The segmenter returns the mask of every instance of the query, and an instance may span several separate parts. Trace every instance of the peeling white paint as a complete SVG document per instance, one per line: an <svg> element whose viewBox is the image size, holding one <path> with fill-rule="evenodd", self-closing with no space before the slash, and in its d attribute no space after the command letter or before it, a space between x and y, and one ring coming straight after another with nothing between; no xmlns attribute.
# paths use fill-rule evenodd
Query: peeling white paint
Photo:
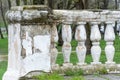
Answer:
<svg viewBox="0 0 120 80"><path fill-rule="evenodd" d="M32 38L30 37L29 36L28 32L26 32L26 39L23 39L22 44L22 45L26 52L26 56L32 55Z"/></svg>
<svg viewBox="0 0 120 80"><path fill-rule="evenodd" d="M23 61L23 67L25 70L24 75L28 73L28 72L35 71L42 71L49 72L51 70L50 55L50 51L49 53L50 49L50 36L48 35L43 35L45 36L39 35L38 35L33 38L34 40L34 51L33 55L28 56L27 55Z"/></svg>

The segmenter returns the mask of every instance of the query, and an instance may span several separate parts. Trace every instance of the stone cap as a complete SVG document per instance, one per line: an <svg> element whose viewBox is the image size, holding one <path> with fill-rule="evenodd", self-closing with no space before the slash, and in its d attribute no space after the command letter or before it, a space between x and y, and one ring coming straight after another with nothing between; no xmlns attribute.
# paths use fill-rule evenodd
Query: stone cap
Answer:
<svg viewBox="0 0 120 80"><path fill-rule="evenodd" d="M35 23L48 23L50 18L49 16L51 13L50 7L49 9L47 6L41 5L28 5L26 6L16 6L11 8L11 10L10 10L6 13L6 17L8 21L8 22L17 23L15 22L24 23L32 23L30 22Z"/></svg>
<svg viewBox="0 0 120 80"><path fill-rule="evenodd" d="M102 22L113 21L111 22L118 21L120 18L120 11L116 10L52 10L48 7L45 5L28 5L24 6L16 6L11 8L11 10L10 10L6 13L6 17L8 21L8 22L15 23L17 22L22 23L46 23L44 24L49 23L56 22L56 21L65 23L70 24L74 22Z"/></svg>
<svg viewBox="0 0 120 80"><path fill-rule="evenodd" d="M70 21L77 22L100 22L113 21L113 22L119 20L120 18L120 11L116 10L53 10L53 14L61 19L63 23L65 21L66 22L70 22L68 21L72 22Z"/></svg>

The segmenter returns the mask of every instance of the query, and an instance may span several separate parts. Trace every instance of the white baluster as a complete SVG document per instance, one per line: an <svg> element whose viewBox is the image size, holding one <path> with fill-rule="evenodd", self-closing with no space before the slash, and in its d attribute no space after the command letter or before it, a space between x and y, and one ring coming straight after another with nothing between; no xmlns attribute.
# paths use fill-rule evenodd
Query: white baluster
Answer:
<svg viewBox="0 0 120 80"><path fill-rule="evenodd" d="M91 22L91 33L90 38L92 42L91 53L93 60L94 61L90 64L101 64L101 62L99 62L100 57L101 53L101 49L99 45L100 44L99 40L100 42L101 36L98 26L99 23L97 22Z"/></svg>
<svg viewBox="0 0 120 80"><path fill-rule="evenodd" d="M56 42L58 42L58 34L56 26L56 23L54 23L52 28L51 31L51 59L52 69L55 69L59 67L58 63L57 65L56 62L57 57L58 53L58 50L56 48Z"/></svg>
<svg viewBox="0 0 120 80"><path fill-rule="evenodd" d="M72 36L72 32L70 24L64 23L62 27L62 38L64 42L62 48L63 55L64 59L64 63L63 66L68 66L68 67L73 64L70 63L71 48L72 50L71 46L70 41L71 43Z"/></svg>
<svg viewBox="0 0 120 80"><path fill-rule="evenodd" d="M84 65L87 63L85 63L86 49L85 45L86 37L86 33L85 26L86 22L78 22L78 25L76 29L75 38L78 42L78 46L76 47L76 51L79 63L76 64L80 65Z"/></svg>
<svg viewBox="0 0 120 80"><path fill-rule="evenodd" d="M105 50L107 60L106 64L115 64L115 62L113 62L114 55L115 53L115 49L113 45L113 41L115 40L115 35L113 27L112 23L113 25L113 22L106 22L107 26L106 27L104 39L106 41L106 45Z"/></svg>

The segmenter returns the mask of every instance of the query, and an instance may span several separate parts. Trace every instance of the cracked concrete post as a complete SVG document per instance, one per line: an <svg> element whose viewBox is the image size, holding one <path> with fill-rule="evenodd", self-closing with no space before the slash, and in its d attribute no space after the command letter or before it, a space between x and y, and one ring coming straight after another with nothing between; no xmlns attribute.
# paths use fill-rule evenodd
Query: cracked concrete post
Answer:
<svg viewBox="0 0 120 80"><path fill-rule="evenodd" d="M24 76L29 73L32 72L38 71L40 74L40 71L46 72L50 72L51 70L51 60L50 49L51 37L50 28L51 28L49 24L48 16L49 14L48 7L40 5L38 6L28 6L14 7L9 11L7 12L6 16L8 20L9 24L8 23L9 31L9 46L8 61L8 65L7 70L4 75L3 78L3 80L19 80L20 77Z"/></svg>

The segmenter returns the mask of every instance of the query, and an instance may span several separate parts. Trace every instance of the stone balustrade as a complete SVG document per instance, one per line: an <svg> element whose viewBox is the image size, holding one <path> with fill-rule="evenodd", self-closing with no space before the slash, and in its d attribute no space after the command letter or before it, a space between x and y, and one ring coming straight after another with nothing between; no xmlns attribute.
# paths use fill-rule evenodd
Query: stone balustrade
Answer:
<svg viewBox="0 0 120 80"><path fill-rule="evenodd" d="M78 46L76 46L76 54L78 59L78 63L76 62L78 66L83 66L88 64L85 62L86 54L86 48L85 44L87 36L85 26L86 22L78 22L76 23L77 25L75 34L75 38L77 42L78 40ZM101 38L101 34L99 29L98 24L100 24L100 22L90 22L91 29L90 38L91 42L92 40L91 54L93 61L92 63L91 61L91 65L102 65L102 63L100 61L101 51L100 42ZM113 28L114 20L113 22L109 21L105 22L106 24L106 28L104 34L104 39L106 42L105 52L107 60L105 64L107 65L116 66L115 62L113 60L115 52L115 49L113 45L114 44L115 36L114 30ZM65 66L65 68L73 67L73 65L74 64L70 63L71 47L72 48L70 43L71 41L71 37L72 37L71 35L72 33L70 24L63 23L62 30L62 38L64 42L62 48L63 57L64 61L63 66ZM53 55L52 55L50 56L55 56ZM55 68L54 66L53 70ZM54 62L56 62L55 60Z"/></svg>
<svg viewBox="0 0 120 80"><path fill-rule="evenodd" d="M105 22L106 26L105 35L104 34L104 39L106 42L105 52L106 56L107 59L106 64L115 64L115 62L113 62L114 55L115 53L115 49L113 45L113 43L115 39L115 35L114 31L113 26L115 22L115 21L119 21L120 17L120 11L103 10L89 11L91 10L80 10L82 11L76 10L53 10L53 13L55 17L59 18L59 22L60 20L63 24L62 28L63 42L64 40L63 49L65 45L65 42L68 43L66 46L66 47L70 47L65 49L67 49L66 54L68 55L65 55L65 52L63 52L64 58L64 62L65 64L65 62L70 64L70 59L71 47L70 43L71 39L71 30L70 26L72 23L76 23L78 25L76 29L75 36L75 38L78 42L78 46L76 47L76 51L78 59L78 65L85 65L86 48L85 44L86 38L86 34L85 25L86 23L90 23L91 28L90 39L92 42L91 53L93 61L91 64L101 64L100 59L101 53L101 49L100 45L101 35L98 25L102 23L103 22ZM63 32L63 30L66 26L66 28ZM66 56L66 58L64 57ZM64 66L64 64L62 65ZM65 37L66 36L68 37Z"/></svg>
<svg viewBox="0 0 120 80"><path fill-rule="evenodd" d="M6 15L9 23L8 28L9 26L9 46L8 63L8 67L3 77L3 80L17 80L21 77L31 72L39 72L43 71L46 72L50 72L55 69L59 69L74 68L79 67L85 70L89 73L87 70L90 69L98 68L101 66L105 66L107 69L115 67L115 71L119 68L120 68L119 64L117 65L113 60L115 52L115 49L113 45L115 39L115 35L113 27L114 22L119 20L120 18L120 11L101 10L97 11L83 10L84 11L78 10L53 10L51 14L51 12L49 8L45 6L22 6L20 7L14 7L9 11L8 11ZM63 57L64 61L63 66L59 66L56 62L58 51L56 47L56 42L58 42L59 36L58 38L57 26L55 26L59 23L62 23L62 34L63 44L62 49ZM87 37L86 31L85 27L86 23L90 23L91 28L90 39L92 42L91 53L93 61L89 65L85 62L86 54L86 48L85 44ZM105 64L105 65L100 62L101 50L100 44L101 36L98 24L102 23L103 22L107 23L106 24L106 28L104 36L104 39L106 42L105 52L107 60ZM71 25L72 23L76 23L77 27L76 28L75 34L75 38L78 43L76 47L76 53L78 60L77 65L73 65L70 61L70 57L72 49L71 43L70 43L72 39L72 34Z"/></svg>
<svg viewBox="0 0 120 80"><path fill-rule="evenodd" d="M86 35L85 24L88 23L90 23L91 28L90 39L92 42L91 53L93 61L93 62L90 63L94 65L103 64L99 61L100 59L101 53L101 49L100 45L101 35L98 25L102 23L103 22L105 22L106 26L106 28L104 38L106 42L105 52L107 60L106 63L106 64L110 65L108 64L114 65L115 63L114 61L113 63L114 53L115 55L115 50L113 44L114 39L115 41L115 35L113 27L114 23L120 19L120 11L101 10L94 11L86 10L80 10L82 11L76 10L53 10L53 13L55 17L59 18L59 22L60 20L63 24L62 29L62 37L64 42L62 50L63 52L64 60L63 67L65 63L69 64L67 66L69 67L70 62L71 44L70 45L71 37L71 30L70 26L72 23L76 23L78 25L76 29L75 36L75 38L78 42L78 46L76 48L77 57L79 62L78 61L78 65L84 65L86 64L85 60L86 54L86 45L85 47ZM66 49L66 51L63 51L63 48L64 49ZM66 48L64 47L65 45L66 47ZM65 37L66 36L68 37Z"/></svg>

